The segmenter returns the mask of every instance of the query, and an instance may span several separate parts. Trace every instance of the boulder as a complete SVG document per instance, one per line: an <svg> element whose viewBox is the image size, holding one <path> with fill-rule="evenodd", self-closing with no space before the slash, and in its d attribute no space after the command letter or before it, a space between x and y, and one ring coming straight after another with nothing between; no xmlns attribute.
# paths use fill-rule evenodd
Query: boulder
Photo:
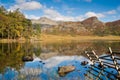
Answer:
<svg viewBox="0 0 120 80"><path fill-rule="evenodd" d="M81 64L82 65L84 66L88 64L88 61L82 61Z"/></svg>
<svg viewBox="0 0 120 80"><path fill-rule="evenodd" d="M71 65L70 66L66 66L58 67L58 73L60 77L61 75L61 77L66 75L66 74L75 70L75 66Z"/></svg>
<svg viewBox="0 0 120 80"><path fill-rule="evenodd" d="M23 62L29 61L33 61L33 57L31 56L23 56L22 59Z"/></svg>

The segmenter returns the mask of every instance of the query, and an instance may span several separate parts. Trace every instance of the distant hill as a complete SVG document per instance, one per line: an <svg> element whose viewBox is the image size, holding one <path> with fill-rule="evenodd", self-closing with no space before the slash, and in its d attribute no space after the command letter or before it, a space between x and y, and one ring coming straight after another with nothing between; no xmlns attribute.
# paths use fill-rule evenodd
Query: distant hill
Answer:
<svg viewBox="0 0 120 80"><path fill-rule="evenodd" d="M112 22L108 22L107 21L106 26L119 26L120 28L120 20L117 20Z"/></svg>
<svg viewBox="0 0 120 80"><path fill-rule="evenodd" d="M106 32L107 30L108 32L108 34L115 35L119 35L120 37L120 20L115 20L117 21L109 22L105 23Z"/></svg>
<svg viewBox="0 0 120 80"><path fill-rule="evenodd" d="M91 17L86 19L82 21L74 22L70 21L64 22L65 21L58 22L60 21L54 21L50 19L43 17L37 20L32 20L33 25L34 23L41 24L42 29L40 30L44 33L53 34L67 34L76 35L74 34L81 35L98 35L102 36L107 35L120 35L120 30L119 32L120 28L120 20L115 21L111 22L109 22L105 23L97 19L99 18L95 17ZM46 24L47 26L47 27L45 26Z"/></svg>
<svg viewBox="0 0 120 80"><path fill-rule="evenodd" d="M38 24L43 24L54 25L58 25L58 23L57 22L52 20L45 17L41 17L40 19L36 20L32 19L34 20L31 20L34 25L35 23Z"/></svg>

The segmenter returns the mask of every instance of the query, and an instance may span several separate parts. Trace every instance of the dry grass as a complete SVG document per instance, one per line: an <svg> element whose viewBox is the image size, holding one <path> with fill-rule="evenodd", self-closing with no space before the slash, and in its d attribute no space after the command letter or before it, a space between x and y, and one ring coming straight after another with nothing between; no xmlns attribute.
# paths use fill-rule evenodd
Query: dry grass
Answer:
<svg viewBox="0 0 120 80"><path fill-rule="evenodd" d="M99 36L83 36L75 35L77 36L65 35L66 36L59 35L55 35L45 34L41 34L41 38L40 38L42 42L52 42L63 41L67 41L65 42L69 41L74 40L82 41L87 40L85 41L90 40L120 40L120 36L110 36L112 35L108 36L101 37Z"/></svg>
<svg viewBox="0 0 120 80"><path fill-rule="evenodd" d="M101 37L99 36L83 36L77 35L73 36L69 35L55 35L45 34L41 34L40 39L38 36L37 41L35 38L35 41L33 39L32 41L30 40L27 41L33 42L36 42L49 43L62 42L69 42L73 40L78 41L84 41L97 40L118 40L119 41L120 40L120 36L111 36L113 35ZM4 43L13 42L26 42L27 40L25 39L21 40L7 39L1 39L0 42Z"/></svg>

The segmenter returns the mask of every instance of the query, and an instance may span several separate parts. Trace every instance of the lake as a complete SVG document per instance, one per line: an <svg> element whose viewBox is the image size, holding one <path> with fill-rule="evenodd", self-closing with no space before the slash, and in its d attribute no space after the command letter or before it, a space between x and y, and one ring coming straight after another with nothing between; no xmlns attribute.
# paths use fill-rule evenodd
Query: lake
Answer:
<svg viewBox="0 0 120 80"><path fill-rule="evenodd" d="M89 51L94 50L98 56L105 55L108 51L108 47L110 47L114 50L120 51L120 41L102 41L96 40L98 41L74 41L64 42L50 43L32 42L33 43L28 42L24 43L0 43L0 80L80 80L99 79L110 79L106 76L101 75L98 77L94 76L94 74L89 74L90 77L86 77L87 72L88 73L91 62L85 53L85 51ZM64 76L60 76L58 73L58 67L65 66L67 65L73 65L76 67L75 70L69 73ZM28 55L33 57L35 59L32 61L28 61L26 62L22 61L23 56L28 56ZM88 63L87 65L83 66L81 64L82 61L87 61ZM117 73L114 69L110 68L109 67L109 71L112 71L113 69L113 73L117 74ZM104 70L103 73L104 75L107 74ZM115 79L114 75L112 78L113 79ZM96 72L95 74L97 74Z"/></svg>

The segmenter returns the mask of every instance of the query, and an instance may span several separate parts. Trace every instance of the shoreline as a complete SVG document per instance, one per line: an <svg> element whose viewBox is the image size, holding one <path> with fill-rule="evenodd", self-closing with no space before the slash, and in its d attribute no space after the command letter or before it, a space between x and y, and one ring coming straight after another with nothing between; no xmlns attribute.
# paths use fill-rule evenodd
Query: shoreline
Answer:
<svg viewBox="0 0 120 80"><path fill-rule="evenodd" d="M41 36L37 38L25 39L26 38L18 39L0 39L0 43L5 43L18 42L22 43L27 42L44 42L42 43L46 42L45 43L53 42L66 41L66 42L71 41L85 41L100 40L104 40L108 41L106 40L111 41L120 41L120 36L115 36L111 35L107 36L100 37L102 36L83 36L77 35L73 36L69 35L55 35L45 34L41 34Z"/></svg>
<svg viewBox="0 0 120 80"><path fill-rule="evenodd" d="M76 36L67 35L63 36L59 35L53 35L45 34L41 34L41 42L48 42L61 41L70 41L68 40L73 41L71 40L78 41L84 41L97 40L106 40L107 42L107 40L111 41L109 40L113 41L116 40L114 41L120 40L120 36L115 36L109 35L111 36L102 36L104 37L98 36L86 36L74 35Z"/></svg>

